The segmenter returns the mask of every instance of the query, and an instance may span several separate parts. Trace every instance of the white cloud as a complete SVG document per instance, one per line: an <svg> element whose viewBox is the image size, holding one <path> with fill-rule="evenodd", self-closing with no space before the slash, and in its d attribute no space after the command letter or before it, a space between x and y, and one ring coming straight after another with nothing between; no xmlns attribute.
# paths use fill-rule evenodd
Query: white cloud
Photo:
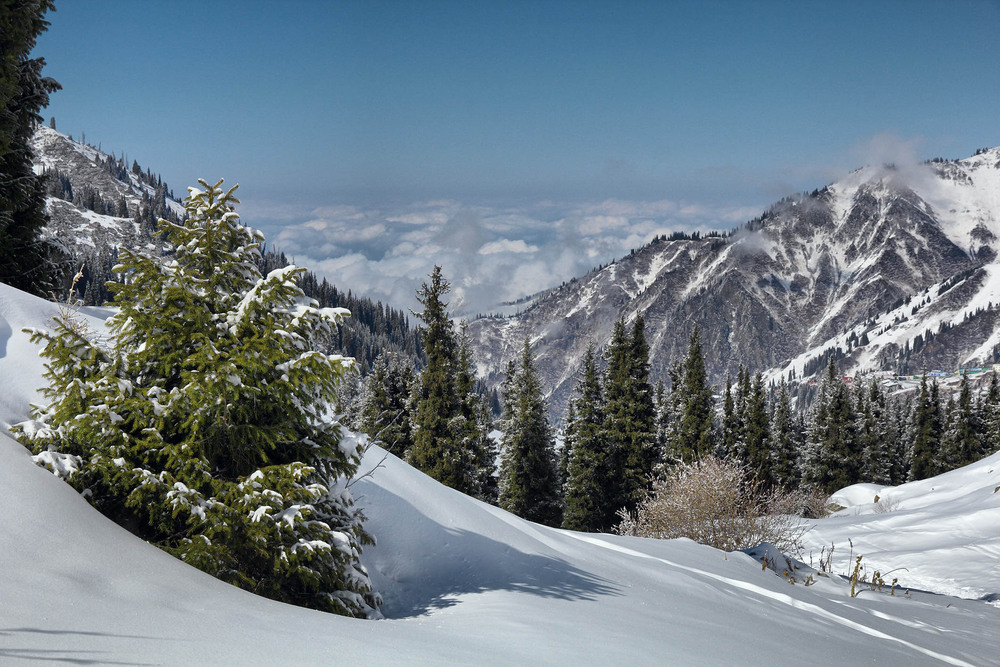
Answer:
<svg viewBox="0 0 1000 667"><path fill-rule="evenodd" d="M451 311L457 315L473 315L567 281L651 241L654 237L677 231L702 231L728 229L757 215L760 211L734 207L717 207L668 200L632 201L613 199L599 202L572 203L542 202L534 205L504 208L472 207L450 200L425 202L389 209L336 205L302 211L289 223L282 216L269 238L269 246L279 248L300 265L307 266L340 287L389 303L396 308L417 308L414 292L438 264L452 284Z"/></svg>
<svg viewBox="0 0 1000 667"><path fill-rule="evenodd" d="M517 254L532 253L539 251L538 246L526 244L523 240L519 239L516 240L503 239L491 242L485 244L478 250L478 254L483 255L488 255L508 252Z"/></svg>

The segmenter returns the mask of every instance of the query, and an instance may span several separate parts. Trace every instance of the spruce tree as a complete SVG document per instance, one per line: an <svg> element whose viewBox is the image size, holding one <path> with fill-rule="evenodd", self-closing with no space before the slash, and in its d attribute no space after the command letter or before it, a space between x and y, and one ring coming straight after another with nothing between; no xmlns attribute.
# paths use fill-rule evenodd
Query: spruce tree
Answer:
<svg viewBox="0 0 1000 667"><path fill-rule="evenodd" d="M662 380L658 380L655 387L654 396L654 401L656 413L655 428L655 440L657 451L657 456L659 463L655 472L658 474L662 471L666 461L664 457L670 425L671 415L667 407L669 402L669 396L667 388Z"/></svg>
<svg viewBox="0 0 1000 667"><path fill-rule="evenodd" d="M49 94L59 89L59 83L40 74L46 62L41 58L28 58L38 37L49 25L43 15L55 9L51 0L5 0L0 6L0 142L0 281L20 289L44 296L57 287L59 278L55 248L41 240L42 229L47 222L45 207L46 188L45 176L34 173L30 140L36 127L42 120L39 111L48 104Z"/></svg>
<svg viewBox="0 0 1000 667"><path fill-rule="evenodd" d="M790 402L787 384L782 378L772 413L769 432L770 440L770 482L785 489L792 489L798 485L800 474L798 463L799 448L796 439L796 425Z"/></svg>
<svg viewBox="0 0 1000 667"><path fill-rule="evenodd" d="M568 402L563 433L563 441L562 446L559 452L558 461L559 476L563 499L565 499L569 477L569 469L570 461L574 447L576 427L576 415L573 401Z"/></svg>
<svg viewBox="0 0 1000 667"><path fill-rule="evenodd" d="M558 470L540 381L536 372L529 342L525 338L520 364L507 384L503 399L505 412L503 426L499 497L500 507L525 519L550 526L558 526L562 519Z"/></svg>
<svg viewBox="0 0 1000 667"><path fill-rule="evenodd" d="M405 458L412 445L412 429L409 399L415 382L415 376L409 363L394 353L381 353L376 359L371 372L365 380L355 427L398 457Z"/></svg>
<svg viewBox="0 0 1000 667"><path fill-rule="evenodd" d="M624 471L628 452L632 412L630 348L624 317L616 321L606 353L607 367L604 389L605 398L603 436L606 450L604 459L605 473L603 478L606 511L610 513L609 519L615 516L618 509L628 504Z"/></svg>
<svg viewBox="0 0 1000 667"><path fill-rule="evenodd" d="M675 362L668 370L669 387L663 393L659 400L657 421L660 444L660 456L661 464L657 474L665 474L668 468L683 461L682 454L680 450L680 432L681 418L683 414L683 388L682 384L683 370L680 362Z"/></svg>
<svg viewBox="0 0 1000 667"><path fill-rule="evenodd" d="M821 386L810 432L810 443L803 480L810 485L829 493L858 482L861 465L861 451L856 429L854 409L849 391L837 373L835 363L831 356L826 376Z"/></svg>
<svg viewBox="0 0 1000 667"><path fill-rule="evenodd" d="M656 443L656 410L653 393L648 377L648 346L645 340L643 318L638 315L630 333L626 329L624 317L617 320L607 352L608 366L605 388L606 401L604 430L607 447L606 509L615 512L625 506L630 512L644 496L660 456ZM608 518L613 520L616 514Z"/></svg>
<svg viewBox="0 0 1000 667"><path fill-rule="evenodd" d="M596 367L596 355L592 344L585 354L581 376L572 405L575 409L567 429L572 435L572 444L567 467L567 477L564 487L565 508L562 527L574 530L595 531L609 528L615 523L617 507L607 502L607 488L610 483L609 477L614 473L609 463L605 435L604 398L599 374Z"/></svg>
<svg viewBox="0 0 1000 667"><path fill-rule="evenodd" d="M674 448L685 462L691 462L712 451L713 416L713 400L711 388L708 383L698 328L696 325L690 337L688 353L684 362L679 399L681 404L679 430L677 437L678 441Z"/></svg>
<svg viewBox="0 0 1000 667"><path fill-rule="evenodd" d="M742 415L737 411L736 394L731 378L727 377L726 388L723 395L723 402L722 421L720 427L720 435L716 453L721 458L737 457L738 445L741 439L742 427L741 423ZM741 376L743 371L741 366L740 371Z"/></svg>
<svg viewBox="0 0 1000 667"><path fill-rule="evenodd" d="M983 429L982 448L982 456L986 456L1000 449L1000 383L997 372L992 372L989 386L980 404L980 421Z"/></svg>
<svg viewBox="0 0 1000 667"><path fill-rule="evenodd" d="M971 387L967 375L962 375L959 394L954 412L951 426L950 451L952 460L949 469L966 465L977 461L985 455L985 448L983 444L983 426L979 412L974 404Z"/></svg>
<svg viewBox="0 0 1000 667"><path fill-rule="evenodd" d="M744 428L746 447L746 461L766 484L772 478L770 448L770 417L768 413L767 397L762 374L758 371L750 385L746 405L746 415Z"/></svg>
<svg viewBox="0 0 1000 667"><path fill-rule="evenodd" d="M892 423L889 413L889 406L886 398L880 389L877 381L872 380L867 392L859 392L857 415L858 426L857 430L862 452L862 464L860 472L860 481L889 485L897 483L898 474L894 474L894 469L898 467L900 455L898 444L900 435L898 427Z"/></svg>
<svg viewBox="0 0 1000 667"><path fill-rule="evenodd" d="M650 488L654 471L659 461L659 450L656 444L656 423L657 417L653 388L649 381L649 348L646 340L644 318L637 314L629 339L629 391L630 413L624 472L624 493L629 511L644 497Z"/></svg>
<svg viewBox="0 0 1000 667"><path fill-rule="evenodd" d="M458 347L444 297L451 288L438 266L434 266L429 283L423 283L416 296L423 307L422 311L414 314L424 325L421 329L423 345L428 360L417 385L413 420L414 434L408 460L415 467L437 480L464 493L475 495L478 489L476 461L463 449L462 435L457 432L455 420L460 417L462 408L458 390L456 374Z"/></svg>
<svg viewBox="0 0 1000 667"><path fill-rule="evenodd" d="M943 428L940 412L938 385L935 379L929 386L926 381L926 377L922 377L919 395L914 406L913 421L912 460L910 475L910 480L920 480L939 474L938 454L940 447Z"/></svg>
<svg viewBox="0 0 1000 667"><path fill-rule="evenodd" d="M886 399L886 408L884 412L884 425L882 429L890 443L888 452L889 484L894 485L899 485L907 481L911 463L911 454L910 443L906 438L911 410L909 397L898 397L891 399Z"/></svg>
<svg viewBox="0 0 1000 667"><path fill-rule="evenodd" d="M345 484L361 462L359 447L342 441L340 427L328 415L337 385L354 360L315 351L322 337L331 335L345 311L318 308L295 283L303 269L288 267L262 276L255 266L263 236L239 224L233 191L199 181L204 189L190 188L185 224L160 223L176 252L167 258L123 250L119 270L126 282L111 285L119 311L109 320L110 340L88 331L69 315L57 321L55 331L34 331L33 340L45 342L49 404L35 411L35 421L21 425L20 436L42 462L87 496L98 509L147 540L223 580L277 600L357 617L372 614L377 601L359 557L362 544L371 542Z"/></svg>

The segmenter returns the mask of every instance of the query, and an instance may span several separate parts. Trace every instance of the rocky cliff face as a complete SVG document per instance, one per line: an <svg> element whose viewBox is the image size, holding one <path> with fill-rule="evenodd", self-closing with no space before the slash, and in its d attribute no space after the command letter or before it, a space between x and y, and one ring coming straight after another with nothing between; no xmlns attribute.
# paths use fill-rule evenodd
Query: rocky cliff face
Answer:
<svg viewBox="0 0 1000 667"><path fill-rule="evenodd" d="M918 329L891 323L901 303L922 293L927 301L948 297L952 303L925 321L919 335L936 325L945 337L932 358L939 365L989 361L995 354L989 343L1000 295L990 277L1000 235L1000 149L991 149L966 160L931 162L906 168L864 168L819 191L782 200L729 236L655 241L614 263L535 299L525 311L511 318L478 320L470 325L481 373L496 378L525 337L531 340L557 416L574 387L580 359L589 343L606 346L615 319L644 315L654 377L665 378L668 367L685 352L692 328L699 326L711 378L719 385L741 365L771 374L801 378L812 360L831 353L841 357L844 372L895 368L909 344L909 364L918 364L931 350L912 351ZM940 286L961 273L966 296ZM870 345L878 321L880 345L861 355L863 339Z"/></svg>

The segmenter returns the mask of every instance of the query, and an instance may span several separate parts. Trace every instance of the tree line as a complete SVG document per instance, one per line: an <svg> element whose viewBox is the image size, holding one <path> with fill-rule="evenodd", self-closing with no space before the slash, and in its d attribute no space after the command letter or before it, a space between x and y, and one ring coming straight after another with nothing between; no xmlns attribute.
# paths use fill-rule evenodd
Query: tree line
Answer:
<svg viewBox="0 0 1000 667"><path fill-rule="evenodd" d="M759 479L763 489L801 490L826 494L858 482L892 485L933 476L983 458L1000 442L1000 386L995 373L988 387L977 391L965 376L954 395L946 397L937 381L924 379L917 395L890 395L878 382L845 384L832 355L809 410L798 409L785 380L776 386L743 368L717 395L708 381L698 328L692 331L686 356L671 368L665 382L651 383L644 319L638 313L630 323L620 317L602 354L592 344L580 363L576 390L564 416L562 446L557 448L529 342L525 340L519 360L508 365L500 394L501 417L492 419L488 391L474 378L469 341L464 328L456 332L442 299L449 288L438 267L417 294L424 309L418 316L429 365L420 373L398 356L385 355L377 361L358 399L354 426L427 473L454 488L541 523L584 531L610 531L647 498L655 480L669 474L673 468L712 456L743 465Z"/></svg>

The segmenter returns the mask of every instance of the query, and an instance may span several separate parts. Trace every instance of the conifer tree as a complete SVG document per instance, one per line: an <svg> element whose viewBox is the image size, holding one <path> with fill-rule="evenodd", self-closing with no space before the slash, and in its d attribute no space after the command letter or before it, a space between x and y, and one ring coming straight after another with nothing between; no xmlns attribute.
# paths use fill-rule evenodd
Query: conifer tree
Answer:
<svg viewBox="0 0 1000 667"><path fill-rule="evenodd" d="M672 448L678 453L684 462L691 462L712 451L713 415L713 400L711 388L708 383L698 328L696 325L689 340L689 350L683 365L683 375L681 379L679 426L676 445Z"/></svg>
<svg viewBox="0 0 1000 667"><path fill-rule="evenodd" d="M123 250L120 270L126 281L112 285L119 312L109 320L110 341L103 340L69 316L57 321L55 331L34 331L33 340L45 342L49 401L20 429L22 441L36 453L36 458L81 491L98 509L147 540L223 580L277 600L357 617L372 614L377 601L359 557L362 544L371 542L345 484L360 464L361 450L341 439L340 426L327 416L338 384L353 360L314 351L322 336L329 336L346 312L319 308L295 284L303 269L289 266L262 277L256 267L262 236L238 223L233 192L199 181L204 189L190 188L185 224L160 223L176 252L165 258Z"/></svg>
<svg viewBox="0 0 1000 667"><path fill-rule="evenodd" d="M607 507L614 512L625 506L630 512L645 494L660 456L656 446L656 413L652 388L648 380L648 346L645 340L643 318L638 315L631 332L627 332L623 316L616 322L607 352L608 366L605 388L606 399L604 432L607 445L607 458L606 497Z"/></svg>
<svg viewBox="0 0 1000 667"><path fill-rule="evenodd" d="M872 380L867 392L859 392L857 414L858 426L857 430L862 452L861 481L888 485L899 482L892 481L898 477L893 470L900 465L899 438L899 429L890 419L888 403L876 380Z"/></svg>
<svg viewBox="0 0 1000 667"><path fill-rule="evenodd" d="M837 374L835 363L831 356L826 376L821 386L810 432L810 443L804 475L805 482L828 493L858 482L861 463L861 452L857 436L854 411L849 390Z"/></svg>
<svg viewBox="0 0 1000 667"><path fill-rule="evenodd" d="M657 418L653 387L649 381L649 348L645 336L645 325L643 316L637 315L629 339L629 395L630 407L628 436L626 447L625 467L623 472L624 493L630 512L650 488L654 471L659 461L659 450L656 444L656 422Z"/></svg>
<svg viewBox="0 0 1000 667"><path fill-rule="evenodd" d="M662 380L658 380L655 387L654 394L654 403L656 412L655 431L655 440L657 451L657 457L659 462L656 472L658 475L664 466L665 462L664 454L666 450L667 437L670 427L671 414L667 407L669 401L667 388Z"/></svg>
<svg viewBox="0 0 1000 667"><path fill-rule="evenodd" d="M616 508L606 501L607 488L610 483L609 476L614 472L609 465L608 452L604 435L604 400L600 377L596 367L596 355L592 344L584 356L582 373L572 405L575 409L567 429L572 435L572 447L570 451L564 488L565 508L562 527L574 530L595 531L610 528L616 521Z"/></svg>
<svg viewBox="0 0 1000 667"><path fill-rule="evenodd" d="M444 297L451 288L436 265L430 277L430 284L424 282L416 295L423 308L422 312L413 314L425 325L420 329L428 364L419 376L413 420L414 433L408 461L417 468L439 481L464 493L475 495L478 489L478 478L476 462L463 447L461 435L457 432L455 419L462 415L456 375L458 347Z"/></svg>
<svg viewBox="0 0 1000 667"><path fill-rule="evenodd" d="M573 400L568 402L565 420L565 424L563 432L563 443L558 458L559 477L565 506L565 499L569 477L569 469L570 461L574 447L576 427L576 415Z"/></svg>
<svg viewBox="0 0 1000 667"><path fill-rule="evenodd" d="M947 435L946 433L944 449L948 464L947 469L954 469L974 462L985 456L985 449L982 443L983 427L979 412L974 404L971 387L967 375L962 374L958 399L952 412Z"/></svg>
<svg viewBox="0 0 1000 667"><path fill-rule="evenodd" d="M885 425L883 429L890 444L888 455L889 481L890 485L898 485L907 481L911 463L911 451L906 436L911 412L909 396L904 398L886 399L886 408L884 414Z"/></svg>
<svg viewBox="0 0 1000 667"><path fill-rule="evenodd" d="M727 377L726 388L723 395L723 403L722 422L720 426L720 435L716 453L721 458L736 458L742 430L741 421L742 414L738 413L735 393L731 378ZM743 372L742 366L740 372L741 376Z"/></svg>
<svg viewBox="0 0 1000 667"><path fill-rule="evenodd" d="M768 413L767 397L762 374L757 372L749 387L749 392L746 403L745 433L746 451L746 461L764 483L768 483L772 476L770 450L770 417Z"/></svg>
<svg viewBox="0 0 1000 667"><path fill-rule="evenodd" d="M624 473L630 437L629 431L632 407L630 386L631 380L630 347L624 317L616 321L606 353L607 367L604 389L605 397L603 435L606 449L604 460L605 474L603 479L606 508L613 508L612 515L628 503Z"/></svg>
<svg viewBox="0 0 1000 667"><path fill-rule="evenodd" d="M54 247L42 241L41 232L47 221L45 206L46 187L45 176L34 173L30 140L35 128L42 120L39 111L48 104L49 94L59 89L59 83L40 74L46 62L41 58L29 58L38 36L49 26L43 15L55 9L51 0L8 0L0 4L0 141L0 282L43 296L57 287L59 278Z"/></svg>
<svg viewBox="0 0 1000 667"><path fill-rule="evenodd" d="M1000 449L1000 383L997 372L992 372L989 386L980 404L980 419L983 431L982 448L982 455L986 456Z"/></svg>
<svg viewBox="0 0 1000 667"><path fill-rule="evenodd" d="M744 463L748 463L749 457L748 439L750 406L752 395L752 385L750 371L741 365L739 368L734 399L735 441L729 455Z"/></svg>
<svg viewBox="0 0 1000 667"><path fill-rule="evenodd" d="M798 484L800 473L797 459L799 450L796 434L797 430L791 407L787 384L783 378L775 401L769 432L770 440L770 481L777 486L788 489L795 488Z"/></svg>
<svg viewBox="0 0 1000 667"><path fill-rule="evenodd" d="M929 386L926 381L926 377L922 377L919 396L914 407L913 420L912 462L910 476L913 481L935 476L941 472L938 463L938 457L943 429L940 412L938 384L935 379Z"/></svg>
<svg viewBox="0 0 1000 667"><path fill-rule="evenodd" d="M675 362L668 370L669 388L665 389L659 401L657 422L660 445L660 455L661 465L657 473L661 475L667 472L667 468L683 461L682 455L679 449L680 443L680 427L683 408L682 393L683 389L682 385L683 371L680 362Z"/></svg>
<svg viewBox="0 0 1000 667"><path fill-rule="evenodd" d="M414 387L415 378L411 365L396 354L384 353L377 357L371 372L366 379L360 402L360 407L355 423L356 428L400 458L405 458L412 445L412 429L409 399Z"/></svg>
<svg viewBox="0 0 1000 667"><path fill-rule="evenodd" d="M525 519L551 526L558 526L562 519L558 470L540 381L535 370L529 341L525 338L520 364L507 383L503 398L505 413L503 426L499 497L500 507Z"/></svg>

